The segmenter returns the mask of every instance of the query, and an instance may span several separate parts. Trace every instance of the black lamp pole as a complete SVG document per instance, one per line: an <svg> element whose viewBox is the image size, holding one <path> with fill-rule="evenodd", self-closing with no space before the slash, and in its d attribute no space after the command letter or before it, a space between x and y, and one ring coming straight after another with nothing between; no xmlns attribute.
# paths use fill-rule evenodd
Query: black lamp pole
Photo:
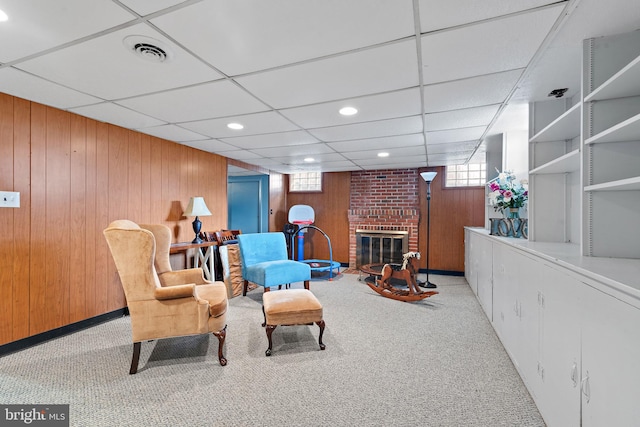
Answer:
<svg viewBox="0 0 640 427"><path fill-rule="evenodd" d="M437 174L437 172L424 172L420 174L425 181L426 181L427 185L427 230L426 265L426 282L418 282L418 285L425 288L436 288L437 285L429 281L429 271L430 239L430 211L431 189L430 190L431 183Z"/></svg>

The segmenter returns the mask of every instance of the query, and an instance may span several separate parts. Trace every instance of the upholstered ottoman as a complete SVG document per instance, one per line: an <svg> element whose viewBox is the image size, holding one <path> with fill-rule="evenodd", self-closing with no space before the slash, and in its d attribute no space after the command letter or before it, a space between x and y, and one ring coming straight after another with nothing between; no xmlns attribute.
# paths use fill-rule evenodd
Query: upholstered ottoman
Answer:
<svg viewBox="0 0 640 427"><path fill-rule="evenodd" d="M263 294L263 310L265 321L262 326L266 328L266 332L268 339L268 348L265 352L266 356L270 356L272 352L272 334L276 327L280 325L285 326L310 324L315 323L320 327L319 342L320 349L324 350L325 346L322 342L322 338L325 326L323 318L323 308L321 304L311 291L306 289L287 289L271 292L267 292Z"/></svg>

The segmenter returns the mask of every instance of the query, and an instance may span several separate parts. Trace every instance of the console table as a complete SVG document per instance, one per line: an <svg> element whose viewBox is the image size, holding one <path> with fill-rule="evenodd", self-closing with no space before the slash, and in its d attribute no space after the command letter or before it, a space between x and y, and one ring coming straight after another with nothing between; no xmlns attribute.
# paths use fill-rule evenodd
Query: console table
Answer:
<svg viewBox="0 0 640 427"><path fill-rule="evenodd" d="M194 263L193 268L197 268L201 264L204 275L207 280L215 281L215 258L214 254L215 246L217 246L217 242L203 242L198 244L196 243L187 242L183 243L175 243L170 245L170 254L184 253L186 258L188 250L195 249ZM184 264L188 267L188 263Z"/></svg>

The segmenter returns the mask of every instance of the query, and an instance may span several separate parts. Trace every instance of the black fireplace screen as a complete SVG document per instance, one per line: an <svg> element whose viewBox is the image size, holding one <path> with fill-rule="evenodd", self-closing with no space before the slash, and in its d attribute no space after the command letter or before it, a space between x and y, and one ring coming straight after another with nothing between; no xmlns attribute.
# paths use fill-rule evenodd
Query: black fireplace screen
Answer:
<svg viewBox="0 0 640 427"><path fill-rule="evenodd" d="M408 252L408 232L404 231L388 231L356 230L356 268L369 264L402 263L402 258L404 253Z"/></svg>

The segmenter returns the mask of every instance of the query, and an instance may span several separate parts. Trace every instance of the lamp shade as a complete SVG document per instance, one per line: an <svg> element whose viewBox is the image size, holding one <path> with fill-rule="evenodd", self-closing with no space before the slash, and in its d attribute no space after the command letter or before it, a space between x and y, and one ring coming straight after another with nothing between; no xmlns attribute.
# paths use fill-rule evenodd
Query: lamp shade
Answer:
<svg viewBox="0 0 640 427"><path fill-rule="evenodd" d="M427 182L432 182L435 178L437 174L437 172L423 172L419 175Z"/></svg>
<svg viewBox="0 0 640 427"><path fill-rule="evenodd" d="M212 215L212 214L207 207L203 197L191 197L188 205L183 215L186 216L208 216Z"/></svg>

